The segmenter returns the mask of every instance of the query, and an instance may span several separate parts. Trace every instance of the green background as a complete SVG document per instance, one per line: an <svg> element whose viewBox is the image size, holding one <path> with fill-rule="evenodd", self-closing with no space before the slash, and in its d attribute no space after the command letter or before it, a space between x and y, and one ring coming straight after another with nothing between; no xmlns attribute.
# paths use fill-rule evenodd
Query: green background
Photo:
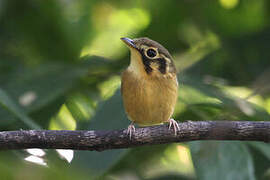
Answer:
<svg viewBox="0 0 270 180"><path fill-rule="evenodd" d="M266 0L165 0L98 0L63 0L59 1L49 0L44 1L28 0L0 0L0 130L39 129L60 129L79 130L100 129L124 129L130 123L125 114L119 89L121 73L129 62L128 48L121 42L120 37L134 38L146 36L161 43L169 50L173 57L178 70L179 87L179 97L174 116L177 121L220 120L235 120L266 121L270 120L270 53L269 49L270 33L270 2ZM54 150L45 150L38 155L26 150L0 152L0 179L143 179L156 180L160 179L207 180L226 179L249 180L270 178L270 144L257 142L199 141L196 142L150 146L130 149L112 150L101 152L79 151L67 151L60 153Z"/></svg>

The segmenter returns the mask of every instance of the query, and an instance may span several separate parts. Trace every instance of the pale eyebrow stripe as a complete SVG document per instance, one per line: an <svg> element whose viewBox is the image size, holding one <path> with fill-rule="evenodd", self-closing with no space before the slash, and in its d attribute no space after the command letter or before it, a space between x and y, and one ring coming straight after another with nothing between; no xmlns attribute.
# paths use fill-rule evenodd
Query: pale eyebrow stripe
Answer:
<svg viewBox="0 0 270 180"><path fill-rule="evenodd" d="M169 63L171 63L171 62L170 58L166 57L165 55L160 53L160 54L162 57L163 58Z"/></svg>

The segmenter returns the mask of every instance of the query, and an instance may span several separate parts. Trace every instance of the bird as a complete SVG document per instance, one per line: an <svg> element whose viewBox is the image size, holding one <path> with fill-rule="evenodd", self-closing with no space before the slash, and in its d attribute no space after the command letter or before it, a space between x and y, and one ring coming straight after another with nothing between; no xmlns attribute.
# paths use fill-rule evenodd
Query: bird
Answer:
<svg viewBox="0 0 270 180"><path fill-rule="evenodd" d="M127 127L127 133L130 139L132 138L132 134L135 133L135 124L142 127L147 126L159 125L168 122L169 124L169 130L173 127L175 137L180 129L178 123L172 117L178 96L178 88L177 71L171 56L167 49L157 42L146 37L131 39L126 37L121 39L127 46L130 51L130 64L123 72L121 78L121 93L125 110L129 120L131 120L131 124Z"/></svg>

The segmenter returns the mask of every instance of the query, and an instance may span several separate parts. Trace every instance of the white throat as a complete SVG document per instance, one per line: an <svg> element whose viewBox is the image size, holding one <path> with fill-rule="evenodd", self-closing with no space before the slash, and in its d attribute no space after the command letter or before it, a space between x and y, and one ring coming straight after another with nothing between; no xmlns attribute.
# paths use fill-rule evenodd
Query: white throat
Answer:
<svg viewBox="0 0 270 180"><path fill-rule="evenodd" d="M137 75L142 75L143 72L141 71L145 68L143 68L144 66L141 60L139 59L141 59L141 55L140 54L137 50L131 49L130 52L131 52L130 63L128 67L128 70L136 74Z"/></svg>

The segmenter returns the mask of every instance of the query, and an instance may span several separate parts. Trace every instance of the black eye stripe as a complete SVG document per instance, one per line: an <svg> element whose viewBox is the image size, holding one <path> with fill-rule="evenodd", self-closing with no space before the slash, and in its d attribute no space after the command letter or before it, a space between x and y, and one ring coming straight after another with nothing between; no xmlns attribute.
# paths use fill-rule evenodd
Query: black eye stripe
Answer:
<svg viewBox="0 0 270 180"><path fill-rule="evenodd" d="M150 65L152 61L152 60L147 57L144 53L144 51L142 48L140 51L141 56L142 54L142 59L144 66L144 68L147 74L150 74L153 70L151 66Z"/></svg>
<svg viewBox="0 0 270 180"><path fill-rule="evenodd" d="M163 74L167 73L166 72L166 68L167 64L166 60L162 58L157 58L159 59L155 59L158 61L159 67L159 71Z"/></svg>
<svg viewBox="0 0 270 180"><path fill-rule="evenodd" d="M158 63L159 66L158 69L162 74L165 74L166 72L166 68L167 64L166 59L162 58L158 58L154 59L155 60L149 58L144 54L144 50L142 49L141 48L140 52L142 56L142 60L144 65L144 68L147 74L150 74L153 70L151 66L151 63Z"/></svg>

